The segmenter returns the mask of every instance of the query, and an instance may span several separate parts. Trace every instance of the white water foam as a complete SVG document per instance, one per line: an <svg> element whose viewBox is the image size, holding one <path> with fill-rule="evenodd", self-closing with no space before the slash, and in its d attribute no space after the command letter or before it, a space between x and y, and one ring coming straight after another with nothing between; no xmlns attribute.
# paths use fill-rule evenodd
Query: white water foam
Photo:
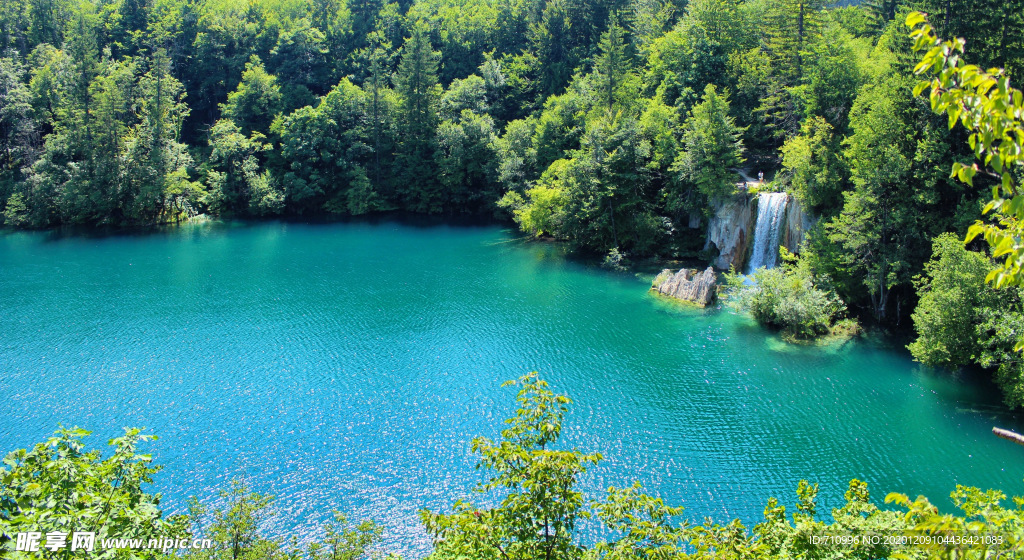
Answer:
<svg viewBox="0 0 1024 560"><path fill-rule="evenodd" d="M758 201L758 209L754 237L754 241L747 267L747 274L751 273L762 267L769 268L774 268L778 263L780 243L788 197L787 193L760 193Z"/></svg>

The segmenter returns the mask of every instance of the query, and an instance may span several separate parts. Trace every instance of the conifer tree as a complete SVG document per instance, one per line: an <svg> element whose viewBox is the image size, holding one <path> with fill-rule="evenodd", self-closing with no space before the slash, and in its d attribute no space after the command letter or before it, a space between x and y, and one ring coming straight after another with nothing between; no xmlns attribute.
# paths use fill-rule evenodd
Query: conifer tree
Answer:
<svg viewBox="0 0 1024 560"><path fill-rule="evenodd" d="M433 50L426 29L421 25L417 25L403 46L401 60L394 80L401 99L401 123L402 133L397 161L399 173L407 195L406 205L409 209L420 212L441 212L441 199L433 166L435 143L434 135L437 123L437 104L441 91L436 74L441 53Z"/></svg>
<svg viewBox="0 0 1024 560"><path fill-rule="evenodd" d="M902 4L901 0L866 0L863 5L870 18L871 26L871 30L880 35L886 25L895 18L898 7Z"/></svg>
<svg viewBox="0 0 1024 560"><path fill-rule="evenodd" d="M384 188L382 170L382 157L384 129L385 109L383 102L383 91L388 81L386 77L388 53L392 46L387 40L382 33L374 32L369 39L371 43L367 54L369 69L369 75L363 86L368 91L369 115L371 122L371 132L374 155L372 167L373 181L375 188L379 191Z"/></svg>
<svg viewBox="0 0 1024 560"><path fill-rule="evenodd" d="M571 77L576 60L571 48L570 23L570 15L565 0L550 0L543 11L540 21L531 27L533 47L541 66L541 92L544 97L560 93Z"/></svg>
<svg viewBox="0 0 1024 560"><path fill-rule="evenodd" d="M793 82L798 81L802 75L804 60L810 39L819 33L820 23L820 12L824 6L824 0L780 0L771 9L768 22L769 48L780 67L780 71Z"/></svg>
<svg viewBox="0 0 1024 560"><path fill-rule="evenodd" d="M599 54L596 59L594 68L598 78L598 86L600 90L600 98L609 111L615 104L618 90L625 79L626 75L633 67L624 37L624 30L614 17L610 22L607 30L602 36L598 46Z"/></svg>
<svg viewBox="0 0 1024 560"><path fill-rule="evenodd" d="M0 192L5 191L6 183L15 181L21 178L21 171L24 166L32 163L31 159L34 155L33 142L36 136L29 89L22 81L25 71L24 66L18 58L0 58Z"/></svg>
<svg viewBox="0 0 1024 560"><path fill-rule="evenodd" d="M718 92L714 85L707 84L702 101L693 108L683 125L682 150L670 169L675 173L674 185L668 194L670 209L675 211L700 209L703 201L710 199L718 199L727 195L735 188L735 169L742 164L744 147L741 139L743 131L729 114L730 104L727 95Z"/></svg>

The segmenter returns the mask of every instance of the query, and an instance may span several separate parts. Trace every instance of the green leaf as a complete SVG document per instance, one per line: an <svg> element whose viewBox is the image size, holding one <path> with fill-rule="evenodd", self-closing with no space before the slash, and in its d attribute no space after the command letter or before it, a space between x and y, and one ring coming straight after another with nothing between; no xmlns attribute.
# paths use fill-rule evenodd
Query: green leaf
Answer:
<svg viewBox="0 0 1024 560"><path fill-rule="evenodd" d="M925 22L926 19L924 14L920 12L914 11L909 13L906 19L905 23L907 27L913 28Z"/></svg>

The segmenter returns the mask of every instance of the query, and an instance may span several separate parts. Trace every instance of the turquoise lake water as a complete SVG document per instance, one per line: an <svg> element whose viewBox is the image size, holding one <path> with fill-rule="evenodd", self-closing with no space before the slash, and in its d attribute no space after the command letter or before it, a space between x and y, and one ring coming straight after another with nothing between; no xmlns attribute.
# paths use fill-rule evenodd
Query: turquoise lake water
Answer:
<svg viewBox="0 0 1024 560"><path fill-rule="evenodd" d="M144 235L89 237L34 233L0 234L0 450L5 452L44 440L61 423L95 431L87 441L100 448L124 426L144 426L161 437L147 448L165 468L154 481L168 511L181 511L190 494L211 502L232 477L244 477L255 490L278 495L278 515L266 530L309 539L334 508L385 524L385 547L418 558L430 547L415 514L420 507L444 508L478 481L468 443L476 435L496 436L513 407L514 392L498 385L533 369L574 400L563 441L606 458L582 483L589 492L638 480L695 519L759 521L769 496L791 505L800 478L821 483L819 512L839 505L850 478L865 479L879 501L889 491L926 495L944 506L957 483L1024 494L1024 449L990 435L992 425L1024 430L1021 422L1001 407L993 386L918 366L900 346L861 341L826 347L792 346L730 310L697 311L672 305L647 294L650 278L609 272L567 259L558 245L517 241L514 233L497 227L421 226L382 221L320 224L279 223L195 224Z"/></svg>

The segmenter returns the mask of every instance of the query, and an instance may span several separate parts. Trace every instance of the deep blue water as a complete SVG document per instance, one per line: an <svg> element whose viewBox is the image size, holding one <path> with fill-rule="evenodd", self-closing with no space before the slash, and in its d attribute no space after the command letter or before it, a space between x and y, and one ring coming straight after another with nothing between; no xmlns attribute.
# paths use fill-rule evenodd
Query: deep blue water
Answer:
<svg viewBox="0 0 1024 560"><path fill-rule="evenodd" d="M165 468L154 481L168 511L181 511L190 494L210 503L232 477L244 477L255 490L278 495L278 514L267 531L310 538L335 508L385 524L385 547L417 558L430 547L415 514L420 507L444 508L478 481L468 443L476 435L496 436L513 407L514 391L498 385L533 369L575 400L564 434L565 443L606 457L583 483L589 492L638 480L671 503L686 506L686 517L757 522L770 495L792 504L798 479L821 482L820 511L839 505L849 478L864 478L879 499L891 491L927 495L942 504L957 482L1024 495L1024 449L990 435L991 425L1018 427L1017 420L1000 407L992 386L920 367L902 349L864 340L824 347L792 346L729 310L694 311L666 303L647 293L650 278L611 273L566 259L558 245L523 242L499 227L415 226L386 222L307 225L282 223L194 224L146 235L89 237L17 232L0 236L0 450L7 451L41 441L62 423L94 430L90 443L101 447L125 426L143 426L161 438L147 448Z"/></svg>

